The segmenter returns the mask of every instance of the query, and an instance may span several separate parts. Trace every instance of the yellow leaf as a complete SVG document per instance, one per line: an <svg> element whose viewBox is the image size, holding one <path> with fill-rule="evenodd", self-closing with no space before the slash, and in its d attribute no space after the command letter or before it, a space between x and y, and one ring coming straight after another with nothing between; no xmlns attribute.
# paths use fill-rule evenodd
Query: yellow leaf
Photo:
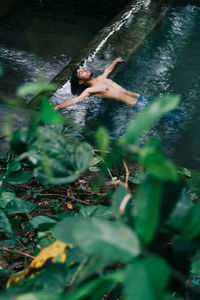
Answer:
<svg viewBox="0 0 200 300"><path fill-rule="evenodd" d="M67 244L57 239L54 243L49 246L42 249L41 249L40 253L36 256L30 264L25 270L18 273L14 274L11 275L8 281L8 287L9 287L21 282L24 278L28 278L29 277L34 273L40 270L48 264L52 262L53 263L57 262L64 263L66 259L67 255L66 256L65 250L70 249L74 246Z"/></svg>
<svg viewBox="0 0 200 300"><path fill-rule="evenodd" d="M71 245L66 244L59 240L56 240L54 243L47 247L43 248L40 252L34 259L30 264L27 271L29 272L31 268L32 269L40 269L50 261L54 258L59 255L64 254L65 249L70 248L71 248ZM63 258L62 258L60 262L63 262ZM66 260L66 255L65 258Z"/></svg>

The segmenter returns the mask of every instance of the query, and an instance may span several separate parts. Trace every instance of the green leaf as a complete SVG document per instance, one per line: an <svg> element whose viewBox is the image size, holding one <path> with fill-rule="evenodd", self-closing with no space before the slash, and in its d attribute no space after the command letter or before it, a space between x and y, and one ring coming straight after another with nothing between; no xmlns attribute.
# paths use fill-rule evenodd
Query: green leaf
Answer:
<svg viewBox="0 0 200 300"><path fill-rule="evenodd" d="M165 96L157 99L152 103L145 108L135 119L129 126L125 136L125 143L130 144L130 145L135 144L137 140L143 133L143 132L147 130L165 114L170 111L176 108L180 101L180 96L174 95L175 96L167 95Z"/></svg>
<svg viewBox="0 0 200 300"><path fill-rule="evenodd" d="M162 299L163 291L168 282L169 274L169 269L165 261L159 257L155 256L148 256L148 257L137 259L127 267L125 274L125 282L124 280L125 288L125 293L128 299L141 300L149 300Z"/></svg>
<svg viewBox="0 0 200 300"><path fill-rule="evenodd" d="M14 193L8 192L4 192L3 194L3 198L1 198L1 205L4 205L5 207L5 211L7 214L26 213L30 213L37 205L33 203L23 200L17 197Z"/></svg>
<svg viewBox="0 0 200 300"><path fill-rule="evenodd" d="M52 106L51 106L47 97L46 97L41 100L40 113L41 119L44 123L49 124L63 124L64 120L64 119L60 112L54 110Z"/></svg>
<svg viewBox="0 0 200 300"><path fill-rule="evenodd" d="M89 166L92 159L92 150L91 146L87 143L83 142L85 143L81 143L76 147L75 152L75 158L76 168L78 172L84 172Z"/></svg>
<svg viewBox="0 0 200 300"><path fill-rule="evenodd" d="M94 156L90 162L89 170L92 172L97 172L101 171L101 169L98 165L97 167L98 164L101 165L98 163L102 162L102 157L96 156Z"/></svg>
<svg viewBox="0 0 200 300"><path fill-rule="evenodd" d="M0 201L0 207L4 209L5 207L6 209L7 204L11 201L16 198L16 195L14 193L8 192L4 192L1 194Z"/></svg>
<svg viewBox="0 0 200 300"><path fill-rule="evenodd" d="M20 97L24 97L30 94L35 95L35 94L39 94L41 92L48 92L56 90L57 86L56 84L52 83L48 84L50 83L42 82L43 81L39 82L31 83L26 83L19 87L18 88L16 92L16 95Z"/></svg>
<svg viewBox="0 0 200 300"><path fill-rule="evenodd" d="M92 149L90 145L84 142L80 143L77 139L73 138L67 138L48 128L38 127L38 140L34 144L35 149L40 148L41 150L40 157L41 155L41 164L34 170L34 175L41 183L46 184L55 184L55 185L73 182L77 179L81 172L85 171L89 167L92 156Z"/></svg>
<svg viewBox="0 0 200 300"><path fill-rule="evenodd" d="M185 189L183 189L181 195L172 212L169 219L168 224L172 227L177 230L180 230L183 225L188 214L190 210L193 206L193 204L188 198Z"/></svg>
<svg viewBox="0 0 200 300"><path fill-rule="evenodd" d="M162 181L168 181L177 182L178 180L178 175L177 170L174 164L169 160L161 153L158 151L157 144L157 140L152 140L140 150L139 155L139 162L148 170L149 174Z"/></svg>
<svg viewBox="0 0 200 300"><path fill-rule="evenodd" d="M37 216L35 217L30 220L30 224L32 225L34 229L45 230L51 227L57 223L58 222L50 217L46 216Z"/></svg>
<svg viewBox="0 0 200 300"><path fill-rule="evenodd" d="M18 130L17 130L14 132L12 137L10 141L10 143L12 150L14 150L16 154L20 154L26 151L29 144L31 144L34 140L35 139L31 131L27 128L22 128Z"/></svg>
<svg viewBox="0 0 200 300"><path fill-rule="evenodd" d="M34 170L34 177L36 177L42 184L47 185L60 185L70 183L75 181L79 178L78 177L77 175L73 173L68 175L68 176L61 176L61 174L55 173L51 175L51 174L46 173L43 167L41 166ZM53 170L57 171L59 171L60 168L57 168L57 170L56 169L56 166L60 167L61 164L61 163L56 160L54 160L54 164L52 163L51 165L53 169ZM66 171L66 175L67 175L67 169Z"/></svg>
<svg viewBox="0 0 200 300"><path fill-rule="evenodd" d="M109 273L99 278L92 280L78 288L74 291L71 292L67 295L62 297L63 300L70 300L89 299L94 300L101 299L106 292L111 289L114 285L123 281L124 277L124 272L121 271L117 272Z"/></svg>
<svg viewBox="0 0 200 300"><path fill-rule="evenodd" d="M21 162L19 160L15 159L11 161L7 164L7 174L14 172L20 171L21 169Z"/></svg>
<svg viewBox="0 0 200 300"><path fill-rule="evenodd" d="M147 174L147 173L148 172L139 170L135 172L134 177L129 177L129 181L135 184L141 184L145 178Z"/></svg>
<svg viewBox="0 0 200 300"><path fill-rule="evenodd" d="M38 244L37 245L37 249L36 247L34 251L34 255L35 255L39 254L40 250L39 249L43 248L48 247L56 241L55 238L50 238L49 235L49 231L39 231L37 235L37 238L40 240ZM44 234L45 235L46 233L46 236L49 236L45 238L42 238L42 234Z"/></svg>
<svg viewBox="0 0 200 300"><path fill-rule="evenodd" d="M144 245L148 245L152 240L156 231L159 220L160 210L161 195L162 191L162 187L161 183L157 181L150 177L147 177L143 183L140 186L137 192L135 200L134 214L134 218L136 231L140 239Z"/></svg>
<svg viewBox="0 0 200 300"><path fill-rule="evenodd" d="M41 291L30 292L26 291L26 293L21 292L23 293L20 295L14 295L12 297L8 298L7 294L4 300L10 300L14 299L21 300L47 300L45 299L52 300L62 300L62 298L58 295L51 292L45 291L39 290Z"/></svg>
<svg viewBox="0 0 200 300"><path fill-rule="evenodd" d="M98 149L102 151L106 151L108 147L109 143L109 136L107 130L103 127L99 127L97 131L95 136Z"/></svg>
<svg viewBox="0 0 200 300"><path fill-rule="evenodd" d="M0 210L0 221L1 219L0 226L0 232L7 233L11 233L12 235L13 231L12 233L12 228L9 220L1 208Z"/></svg>
<svg viewBox="0 0 200 300"><path fill-rule="evenodd" d="M76 247L74 247L68 252L67 261L67 265L69 266L73 266L75 264L80 264L83 260L87 258L86 254L78 247L74 246Z"/></svg>
<svg viewBox="0 0 200 300"><path fill-rule="evenodd" d="M91 161L90 164L90 166L95 166L101 162L102 162L102 158L98 156L94 156Z"/></svg>
<svg viewBox="0 0 200 300"><path fill-rule="evenodd" d="M6 182L10 184L20 184L24 183L28 181L32 178L32 176L29 172L21 170L22 171L17 172L13 172L9 174L8 175L6 178Z"/></svg>
<svg viewBox="0 0 200 300"><path fill-rule="evenodd" d="M55 297L55 295L57 296L62 293L65 287L66 281L67 272L66 268L66 264L60 263L53 263L48 265L34 276L31 277L23 280L23 282L17 286L17 293L18 295L20 290L22 294L32 291L36 292L37 291L49 293L50 297L44 298L37 298L40 299L54 299L51 295ZM14 288L10 290L14 292L16 291ZM11 299L15 299L19 297L14 297ZM22 296L21 294L21 299L23 299Z"/></svg>
<svg viewBox="0 0 200 300"><path fill-rule="evenodd" d="M138 241L136 236L134 232L124 225L119 223L113 222L104 221L96 218L88 218L84 219L79 217L69 217L64 220L56 225L52 230L56 238L61 240L66 243L77 244L88 254L92 254L99 255L104 257L113 258L113 260L121 259L122 261L126 261L140 254L140 249Z"/></svg>
<svg viewBox="0 0 200 300"><path fill-rule="evenodd" d="M89 167L89 171L94 172L100 172L101 170L101 168L99 167L93 166L95 167Z"/></svg>
<svg viewBox="0 0 200 300"><path fill-rule="evenodd" d="M34 133L26 129L22 129L14 133L14 134L11 140L11 146L17 154L22 154L17 158L30 164L34 167L34 175L42 184L59 185L72 182L78 179L78 176L88 168L93 155L91 146L85 142L79 142L76 138L66 137L47 127L37 127L37 129Z"/></svg>
<svg viewBox="0 0 200 300"><path fill-rule="evenodd" d="M124 225L120 223L108 221L104 221L96 218L87 219L79 220L76 225L74 229L74 236L79 245L87 254L96 255L98 254L103 257L112 258L116 260L125 261L129 260L134 257L140 254L140 249L138 241L136 236L134 232Z"/></svg>
<svg viewBox="0 0 200 300"><path fill-rule="evenodd" d="M34 151L31 150L27 152L26 162L32 167L36 167L40 164L38 163L41 163L41 159L42 159L39 153L34 152Z"/></svg>
<svg viewBox="0 0 200 300"><path fill-rule="evenodd" d="M181 236L183 240L189 241L196 237L200 232L200 202L192 207L191 208L188 213L181 228L180 233Z"/></svg>
<svg viewBox="0 0 200 300"><path fill-rule="evenodd" d="M18 246L18 242L14 239L10 239L9 236L10 238L10 234L12 234L12 232L9 232L8 236L9 239L5 239L2 241L0 241L0 247L8 247L13 248L17 246ZM5 234L5 231L4 232Z"/></svg>
<svg viewBox="0 0 200 300"><path fill-rule="evenodd" d="M177 203L180 199L183 188L183 182L181 181L179 181L177 185L177 183L168 182L164 182L162 185L162 200L160 214L160 221L163 222L169 221L169 218L175 208Z"/></svg>
<svg viewBox="0 0 200 300"><path fill-rule="evenodd" d="M119 186L115 192L114 193L112 197L112 210L114 214L115 217L118 218L120 217L120 205L122 201L127 194L129 194L129 191L127 190L128 189L122 186Z"/></svg>
<svg viewBox="0 0 200 300"><path fill-rule="evenodd" d="M58 239L66 243L71 244L76 244L76 240L75 240L73 232L75 227L79 221L80 219L80 217L76 216L71 216L67 217L62 221L57 224L52 230L54 236Z"/></svg>
<svg viewBox="0 0 200 300"><path fill-rule="evenodd" d="M193 260L192 258L191 268L194 273L199 274L200 266L200 251L197 251L197 252L193 258Z"/></svg>
<svg viewBox="0 0 200 300"><path fill-rule="evenodd" d="M2 193L3 192L6 190L6 181L5 180L6 176L4 175L2 176L0 176L0 196Z"/></svg>
<svg viewBox="0 0 200 300"><path fill-rule="evenodd" d="M91 206L81 206L81 208L79 212L79 215L83 217L88 217L92 216L105 220L110 220L113 216L112 212L111 211L110 207L102 205L93 205Z"/></svg>

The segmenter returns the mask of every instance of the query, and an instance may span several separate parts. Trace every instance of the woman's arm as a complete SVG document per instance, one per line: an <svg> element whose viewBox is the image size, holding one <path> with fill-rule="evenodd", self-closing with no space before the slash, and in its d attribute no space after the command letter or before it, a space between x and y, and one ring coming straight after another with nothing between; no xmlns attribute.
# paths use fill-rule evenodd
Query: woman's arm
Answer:
<svg viewBox="0 0 200 300"><path fill-rule="evenodd" d="M55 110L60 110L74 104L87 97L91 95L93 91L93 89L92 88L88 88L86 89L77 97L71 98L60 104L54 107Z"/></svg>

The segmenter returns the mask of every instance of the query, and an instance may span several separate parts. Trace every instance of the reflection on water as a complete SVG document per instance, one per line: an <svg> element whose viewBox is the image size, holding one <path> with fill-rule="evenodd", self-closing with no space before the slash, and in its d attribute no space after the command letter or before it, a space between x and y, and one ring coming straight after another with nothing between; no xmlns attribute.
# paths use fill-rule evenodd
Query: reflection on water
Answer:
<svg viewBox="0 0 200 300"><path fill-rule="evenodd" d="M28 81L30 82L42 78L43 79L50 80L67 65L74 58L75 58L94 36L98 31L105 24L106 20L99 17L79 15L65 9L61 10L51 9L48 7L38 5L25 0L20 0L13 9L2 18L0 18L0 63L3 67L3 75L0 81L0 90L9 96L15 94L15 89L21 84Z"/></svg>
<svg viewBox="0 0 200 300"><path fill-rule="evenodd" d="M71 60L64 53L59 56L53 56L47 55L44 57L37 57L32 53L23 50L6 48L7 47L0 47L0 59L3 70L4 75L1 79L0 89L10 95L15 95L15 89L23 83L27 82L34 81L40 78L49 81Z"/></svg>

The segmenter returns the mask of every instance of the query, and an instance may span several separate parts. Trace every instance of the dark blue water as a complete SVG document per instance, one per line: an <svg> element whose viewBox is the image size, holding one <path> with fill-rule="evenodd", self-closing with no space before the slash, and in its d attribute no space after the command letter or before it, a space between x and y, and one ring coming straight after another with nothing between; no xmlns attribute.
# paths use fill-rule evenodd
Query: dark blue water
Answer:
<svg viewBox="0 0 200 300"><path fill-rule="evenodd" d="M199 133L200 129L200 60L199 56L200 50L200 4L196 1L189 2L184 1L181 6L178 0L178 5L170 9L162 21L157 27L131 57L127 63L121 69L116 79L119 83L128 89L156 97L166 93L173 94L180 94L182 98L179 111L170 117L172 118L166 118L158 123L151 131L149 137L156 136L161 138L164 150L174 158L179 163L189 167L200 168L200 137ZM126 108L123 109L125 114Z"/></svg>
<svg viewBox="0 0 200 300"><path fill-rule="evenodd" d="M124 56L125 62L118 65L118 71L113 79L127 89L133 91L154 97L161 96L165 94L177 94L181 95L181 103L177 110L164 118L149 131L146 135L141 138L141 144L153 137L157 137L161 139L164 152L176 162L181 165L192 168L200 168L200 60L199 56L200 52L200 4L198 0L192 1L181 0L174 2L173 6L167 5L168 10L158 23L152 19L158 25L146 36L146 32L140 32L142 27L138 22L146 22L145 15L145 11L141 10L139 17L135 19L135 15L128 21L125 29L119 31L119 39L113 39L102 49L100 54L95 56L92 60L86 63L86 67L90 68L96 76L99 75L98 70L102 72L104 59L106 63L112 53L117 53L117 49L122 49L121 45L130 49L130 44L134 48L134 42L129 43L131 39L137 43L138 30L142 42L128 59ZM107 128L112 138L116 139L122 136L125 132L130 121L136 117L140 112L135 108L110 99L103 99L95 97L89 97L65 110L66 118L72 117L74 121L82 126L86 129L94 131L100 124ZM60 103L73 96L71 92L69 81L61 89L57 91L53 98L53 102L56 104ZM152 4L150 0L147 9L152 10ZM141 37L145 34L145 40Z"/></svg>
<svg viewBox="0 0 200 300"><path fill-rule="evenodd" d="M147 135L142 138L143 142L152 137L157 137L161 139L164 151L178 163L184 166L194 168L200 168L200 89L200 5L198 1L175 1L175 6L171 7L157 26L131 56L131 57L120 66L120 70L114 78L118 83L129 90L156 97L165 94L177 94L181 95L181 102L180 106L176 112L172 113L170 117L164 118L155 126L153 127ZM113 138L117 138L123 135L130 121L140 112L133 108L120 102L104 99L94 99L88 98L81 104L76 105L70 109L70 113L74 116L74 120L82 124L85 128L94 129L99 125L105 126ZM130 23L130 31L132 27Z"/></svg>

